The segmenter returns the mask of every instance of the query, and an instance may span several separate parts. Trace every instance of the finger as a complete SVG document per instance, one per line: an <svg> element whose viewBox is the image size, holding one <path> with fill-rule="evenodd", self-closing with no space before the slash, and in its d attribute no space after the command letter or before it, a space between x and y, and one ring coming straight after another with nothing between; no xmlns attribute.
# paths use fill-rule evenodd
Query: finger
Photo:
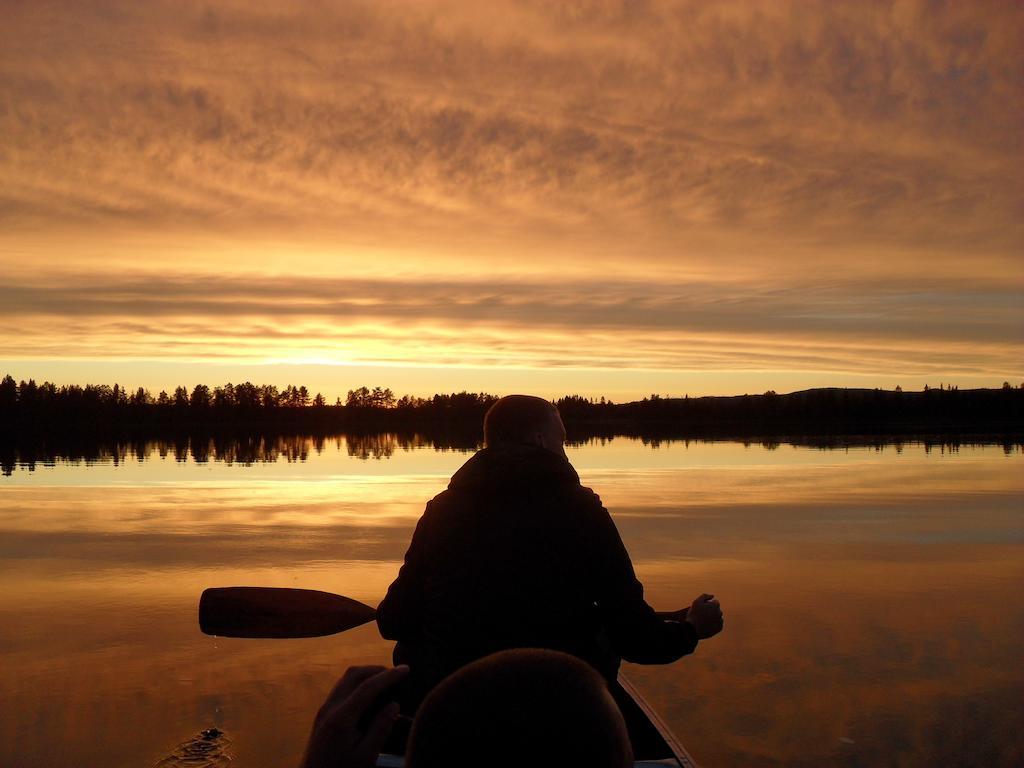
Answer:
<svg viewBox="0 0 1024 768"><path fill-rule="evenodd" d="M376 716L368 727L365 735L354 752L355 763L359 765L359 759L370 765L380 752L394 725L399 715L399 706L396 702L392 702L380 712Z"/></svg>
<svg viewBox="0 0 1024 768"><path fill-rule="evenodd" d="M325 719L332 710L341 703L348 699L352 692L365 680L385 670L385 666L371 665L369 666L355 666L349 667L333 687L318 712L314 722L318 723Z"/></svg>
<svg viewBox="0 0 1024 768"><path fill-rule="evenodd" d="M379 699L385 690L403 680L409 674L409 666L401 665L390 669L385 670L363 681L352 693L348 700L351 711L355 712L357 718L372 704Z"/></svg>
<svg viewBox="0 0 1024 768"><path fill-rule="evenodd" d="M333 696L323 705L317 719L318 725L335 729L354 729L370 707L381 700L383 692L393 683L402 678L409 668L404 666L400 668L387 669L383 667L375 668L364 668L351 678L362 678L356 687L345 695ZM345 681L340 681L337 690L347 689L348 685L341 685Z"/></svg>
<svg viewBox="0 0 1024 768"><path fill-rule="evenodd" d="M362 684L366 680L386 670L386 667L379 665L369 665L365 666L354 666L347 669L343 676L336 684L328 698L346 698Z"/></svg>

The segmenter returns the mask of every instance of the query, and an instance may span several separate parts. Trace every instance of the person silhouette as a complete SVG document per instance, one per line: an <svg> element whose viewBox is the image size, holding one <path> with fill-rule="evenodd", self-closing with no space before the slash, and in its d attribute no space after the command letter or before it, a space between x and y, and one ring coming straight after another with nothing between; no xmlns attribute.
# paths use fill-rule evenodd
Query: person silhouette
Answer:
<svg viewBox="0 0 1024 768"><path fill-rule="evenodd" d="M564 452L565 428L555 405L538 397L512 394L497 401L484 416L484 446L453 475L447 489L430 500L416 527L398 575L376 611L381 636L395 641L394 662L412 669L402 710L412 714L425 695L446 676L477 659L509 648L543 648L564 652L586 661L614 685L621 660L647 664L670 663L694 651L699 641L713 636L723 629L722 607L712 595L703 594L682 610L659 616L645 600L628 553L611 518L597 494L583 486Z"/></svg>

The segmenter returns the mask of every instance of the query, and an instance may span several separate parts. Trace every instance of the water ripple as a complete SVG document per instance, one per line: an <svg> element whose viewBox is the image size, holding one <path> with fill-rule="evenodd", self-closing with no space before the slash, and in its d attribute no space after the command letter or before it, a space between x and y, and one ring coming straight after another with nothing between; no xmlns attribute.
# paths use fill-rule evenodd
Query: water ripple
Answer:
<svg viewBox="0 0 1024 768"><path fill-rule="evenodd" d="M229 751L231 742L222 731L216 728L208 728L187 741L180 744L171 755L161 760L155 764L155 768L221 768L229 765L233 758Z"/></svg>

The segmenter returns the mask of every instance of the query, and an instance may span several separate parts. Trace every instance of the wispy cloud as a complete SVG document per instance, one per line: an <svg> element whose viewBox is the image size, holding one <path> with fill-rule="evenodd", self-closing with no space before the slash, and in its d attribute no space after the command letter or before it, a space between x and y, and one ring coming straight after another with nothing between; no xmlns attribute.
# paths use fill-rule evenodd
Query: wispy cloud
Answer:
<svg viewBox="0 0 1024 768"><path fill-rule="evenodd" d="M120 326L125 332L142 331L147 320L201 317L214 324L237 318L275 318L279 323L260 329L266 335L291 333L290 325L305 319L335 323L344 321L415 322L503 327L515 330L617 331L774 332L797 336L908 338L953 341L1018 342L1024 311L1015 287L977 281L973 287L924 279L912 287L882 283L833 283L811 279L774 285L708 281L685 283L666 281L576 281L569 285L548 280L410 279L334 279L260 275L221 277L180 274L168 277L68 274L46 276L45 281L10 281L0 287L0 317L57 316L81 319L134 318ZM957 323L947 322L950 311L957 312Z"/></svg>
<svg viewBox="0 0 1024 768"><path fill-rule="evenodd" d="M906 4L887 6L780 4L584 4L572 12L543 5L500 5L486 15L460 4L405 3L302 8L239 4L210 8L163 4L75 4L15 6L4 41L4 218L15 224L63 217L102 221L290 224L455 228L467 226L581 228L602 232L656 228L665 239L684 242L687 231L728 231L830 242L870 242L1005 249L1021 245L1021 178L1010 170L1022 156L1022 56L1018 44L1024 16L1014 5Z"/></svg>
<svg viewBox="0 0 1024 768"><path fill-rule="evenodd" d="M293 358L339 362L558 367L640 367L662 369L816 369L924 373L943 370L996 375L1017 365L1023 351L1016 331L1024 321L1024 311L1011 288L979 284L973 292L936 282L921 284L912 292L903 287L814 283L775 285L725 283L591 282L560 286L549 281L413 280L336 280L283 277L213 278L203 275L100 277L81 274L47 278L46 283L12 282L0 288L0 316L20 324L20 332L0 342L0 358L61 356L112 357L155 357L262 361ZM947 322L953 308L959 321Z"/></svg>

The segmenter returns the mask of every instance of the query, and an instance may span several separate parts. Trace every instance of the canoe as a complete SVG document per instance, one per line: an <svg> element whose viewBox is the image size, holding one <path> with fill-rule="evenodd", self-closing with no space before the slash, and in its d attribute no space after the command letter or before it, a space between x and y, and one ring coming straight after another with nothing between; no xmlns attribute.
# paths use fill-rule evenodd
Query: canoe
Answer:
<svg viewBox="0 0 1024 768"><path fill-rule="evenodd" d="M635 759L634 768L698 768L695 762L666 724L627 677L620 672L617 685L611 687L611 692L623 715L629 733ZM375 764L380 768L404 768L404 757L396 754L382 753ZM404 744L406 734L396 740Z"/></svg>
<svg viewBox="0 0 1024 768"><path fill-rule="evenodd" d="M200 599L199 620L201 630L208 635L234 637L263 638L313 637L339 633L372 621L376 609L349 598L316 590L258 587L222 587L205 589ZM636 768L697 768L696 763L664 722L625 675L620 672L616 685L610 686L610 690L624 717L632 744ZM382 768L401 768L404 764L402 755L411 720L400 717L385 747L392 751L380 755L376 764ZM676 618L678 612L664 616Z"/></svg>

